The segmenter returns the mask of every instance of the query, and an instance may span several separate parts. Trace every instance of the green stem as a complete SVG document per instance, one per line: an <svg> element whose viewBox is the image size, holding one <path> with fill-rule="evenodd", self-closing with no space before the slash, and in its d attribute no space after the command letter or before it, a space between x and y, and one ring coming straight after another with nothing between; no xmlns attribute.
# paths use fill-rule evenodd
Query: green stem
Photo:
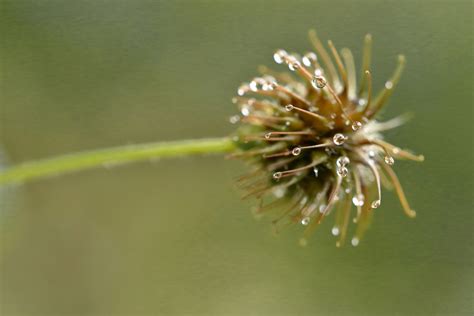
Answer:
<svg viewBox="0 0 474 316"><path fill-rule="evenodd" d="M2 170L0 170L0 186L8 184L19 183L50 176L63 174L106 165L116 165L158 158L229 152L234 149L234 145L230 138L215 138L211 139L187 140L168 142L158 142L123 146L105 149L80 152L32 162L28 162Z"/></svg>

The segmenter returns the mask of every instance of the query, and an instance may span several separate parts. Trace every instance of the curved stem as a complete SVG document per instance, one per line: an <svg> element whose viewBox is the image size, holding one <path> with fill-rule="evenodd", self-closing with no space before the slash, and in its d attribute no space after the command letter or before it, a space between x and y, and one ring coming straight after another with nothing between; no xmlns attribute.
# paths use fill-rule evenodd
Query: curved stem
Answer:
<svg viewBox="0 0 474 316"><path fill-rule="evenodd" d="M230 138L225 137L223 138L218 138L191 140L185 140L166 142L157 142L122 146L104 149L80 152L47 159L23 163L0 171L0 186L8 184L19 183L46 177L69 173L101 166L116 165L158 158L229 152L236 148Z"/></svg>

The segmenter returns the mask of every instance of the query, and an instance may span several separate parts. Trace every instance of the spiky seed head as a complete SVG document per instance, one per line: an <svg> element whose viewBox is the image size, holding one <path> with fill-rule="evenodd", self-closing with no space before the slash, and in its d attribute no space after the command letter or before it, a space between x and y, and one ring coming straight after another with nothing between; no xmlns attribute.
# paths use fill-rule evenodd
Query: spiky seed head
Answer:
<svg viewBox="0 0 474 316"><path fill-rule="evenodd" d="M338 236L337 246L342 246L346 237L351 216L356 226L351 244L357 246L369 224L373 211L382 205L382 180L395 188L405 213L412 218L416 214L409 205L397 177L392 168L396 158L420 161L425 159L384 141L380 132L397 126L404 122L402 117L385 122L375 120L376 115L387 101L399 79L405 64L405 57L399 56L395 72L376 97L372 98L372 82L370 66L371 36L365 36L362 68L359 85L351 51L345 47L339 54L332 42L328 42L330 53L324 48L315 31L309 31L309 38L316 51L307 53L301 58L282 49L276 51L272 57L277 64L286 65L291 72L277 72L260 66L261 76L241 85L237 91L237 97L233 99L240 111L240 115L231 117L230 122L240 124L235 137L240 150L232 155L246 160L255 166L252 172L238 180L239 185L247 191L246 197L255 197L260 201L256 213L263 213L282 205L284 212L272 221L277 231L288 224L298 223L306 227L300 243L305 245L310 235L330 213L336 210L335 223L331 231L333 235ZM353 205L356 210L355 214L350 213Z"/></svg>

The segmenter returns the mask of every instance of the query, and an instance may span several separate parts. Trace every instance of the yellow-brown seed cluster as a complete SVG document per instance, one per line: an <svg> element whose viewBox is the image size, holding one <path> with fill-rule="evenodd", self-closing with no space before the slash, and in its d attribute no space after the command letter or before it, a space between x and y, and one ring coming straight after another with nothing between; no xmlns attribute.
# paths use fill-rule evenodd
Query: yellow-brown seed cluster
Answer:
<svg viewBox="0 0 474 316"><path fill-rule="evenodd" d="M345 48L338 52L332 42L328 41L330 53L324 48L315 31L309 31L309 38L315 50L302 56L281 50L276 51L273 57L276 63L286 65L291 72L274 72L265 67L260 68L262 76L240 86L233 101L239 106L240 114L230 118L232 123L241 123L235 137L241 150L231 156L245 159L255 166L254 170L238 180L239 185L247 191L246 197L254 196L260 201L255 213L260 214L277 209L282 211L273 222L277 230L290 223L300 223L306 227L301 243L306 244L308 237L329 213L336 212L332 234L339 237L336 246L342 246L348 230L352 206L357 210L352 221L357 224L351 243L354 247L358 244L368 226L373 210L382 204L381 182L395 189L405 212L410 218L417 214L410 208L398 179L392 168L394 158L422 161L424 156L417 156L388 143L382 139L380 132L400 125L404 119L398 118L385 122L379 122L374 119L391 94L399 79L405 63L404 56L398 56L398 64L392 77L385 83L385 87L376 97L372 98L370 61L371 51L371 35L365 35L362 72L357 86L357 76L351 51Z"/></svg>

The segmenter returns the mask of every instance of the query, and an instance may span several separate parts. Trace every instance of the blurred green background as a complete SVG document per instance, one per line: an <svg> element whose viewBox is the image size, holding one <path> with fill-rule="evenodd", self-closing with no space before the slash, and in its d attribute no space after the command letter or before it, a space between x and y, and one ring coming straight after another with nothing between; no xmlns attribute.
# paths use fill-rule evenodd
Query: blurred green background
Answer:
<svg viewBox="0 0 474 316"><path fill-rule="evenodd" d="M240 162L222 160L221 156L165 160L91 171L35 182L1 193L0 315L435 315L465 315L473 313L472 125L473 1L146 1L0 0L1 52L0 141L10 164L75 151L150 141L222 136L233 131L227 117L237 112L230 100L239 84L255 76L257 64L273 65L271 56L276 48L305 52L309 47L307 29L316 27L323 39L332 39L339 48L351 47L359 62L363 35L369 31L374 36L373 73L376 88L380 88L391 73L398 53L407 55L407 69L383 117L388 118L407 112L415 113L415 119L386 136L392 142L426 155L425 163L399 162L394 166L418 215L414 221L405 217L394 194L386 193L373 225L359 247L336 248L329 220L304 249L296 245L302 229L296 226L274 238L268 220L255 221L250 212L252 203L240 200L232 179L246 170Z"/></svg>

